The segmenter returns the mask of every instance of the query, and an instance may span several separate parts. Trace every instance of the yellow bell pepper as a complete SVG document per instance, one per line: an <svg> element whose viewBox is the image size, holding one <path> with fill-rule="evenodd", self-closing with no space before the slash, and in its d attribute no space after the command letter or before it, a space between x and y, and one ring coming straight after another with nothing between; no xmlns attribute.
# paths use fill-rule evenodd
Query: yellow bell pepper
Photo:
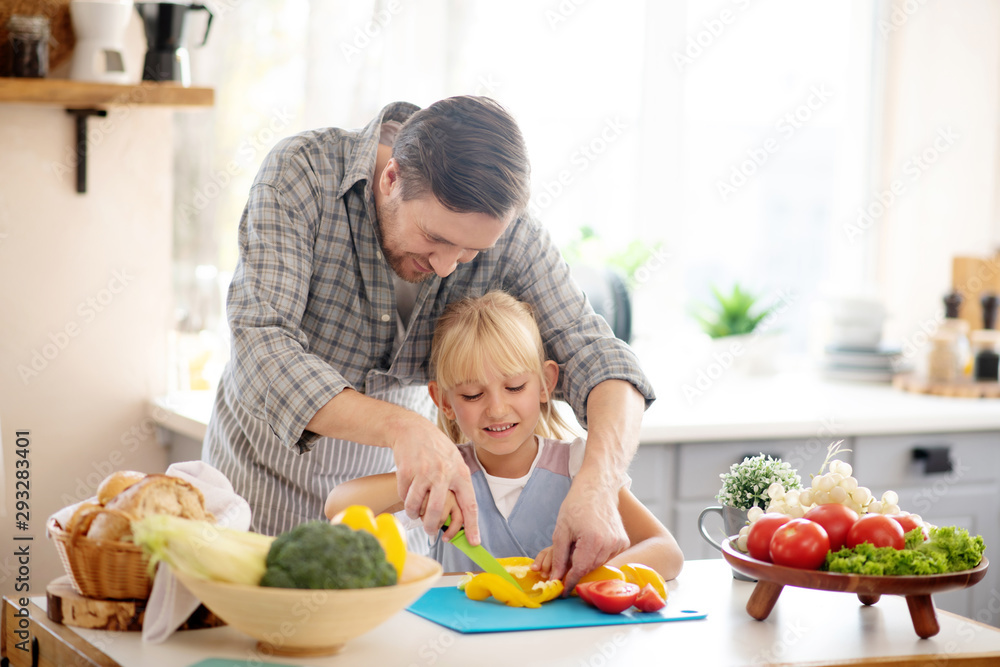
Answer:
<svg viewBox="0 0 1000 667"><path fill-rule="evenodd" d="M361 505L352 505L339 513L330 521L335 524L341 523L355 530L362 530L371 534L377 539L385 552L387 561L392 564L397 573L397 577L402 577L406 556L406 542L404 530L394 515L387 513L378 514L377 518L369 507Z"/></svg>
<svg viewBox="0 0 1000 667"><path fill-rule="evenodd" d="M558 597L563 592L563 585L560 580L542 581L537 583L528 590L524 590L515 586L498 575L491 573L481 573L464 582L465 595L470 599L480 601L492 596L499 601L511 607L539 608L542 604Z"/></svg>
<svg viewBox="0 0 1000 667"><path fill-rule="evenodd" d="M624 565L620 568L626 579L630 583L636 584L641 590L646 584L650 584L663 600L667 600L667 592L664 578L657 571L650 567L640 563L629 563Z"/></svg>

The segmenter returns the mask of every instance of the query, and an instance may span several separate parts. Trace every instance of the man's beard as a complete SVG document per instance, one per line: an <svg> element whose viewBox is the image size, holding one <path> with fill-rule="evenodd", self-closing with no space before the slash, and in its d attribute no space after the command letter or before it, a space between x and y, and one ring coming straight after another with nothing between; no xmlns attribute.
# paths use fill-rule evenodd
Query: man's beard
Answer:
<svg viewBox="0 0 1000 667"><path fill-rule="evenodd" d="M399 238L398 217L399 202L394 200L387 200L382 205L376 204L377 223L376 229L381 251L395 274L404 281L415 284L421 283L432 277L435 273L417 273L412 268L408 269L409 264L408 259L422 259L419 255L412 253L398 252L392 248L400 246Z"/></svg>

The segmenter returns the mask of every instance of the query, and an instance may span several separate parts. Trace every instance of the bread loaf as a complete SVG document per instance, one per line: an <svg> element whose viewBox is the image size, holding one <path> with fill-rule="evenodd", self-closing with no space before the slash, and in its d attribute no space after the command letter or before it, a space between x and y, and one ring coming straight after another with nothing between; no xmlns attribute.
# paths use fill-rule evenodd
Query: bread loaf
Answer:
<svg viewBox="0 0 1000 667"><path fill-rule="evenodd" d="M86 533L89 538L100 540L120 540L131 535L130 521L154 514L166 514L190 519L214 521L214 517L204 509L204 496L195 486L181 479L167 475L151 474L117 494L104 507L114 512L100 512Z"/></svg>
<svg viewBox="0 0 1000 667"><path fill-rule="evenodd" d="M129 487L142 480L147 476L144 473L135 471L117 471L103 480L97 490L97 496L98 502L102 505L106 505L117 495Z"/></svg>

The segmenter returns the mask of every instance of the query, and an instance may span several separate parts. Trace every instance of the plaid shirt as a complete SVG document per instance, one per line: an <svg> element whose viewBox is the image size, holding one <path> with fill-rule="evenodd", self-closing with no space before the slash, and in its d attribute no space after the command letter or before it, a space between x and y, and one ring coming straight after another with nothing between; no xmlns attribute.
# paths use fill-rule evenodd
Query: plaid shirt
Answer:
<svg viewBox="0 0 1000 667"><path fill-rule="evenodd" d="M372 185L381 122L404 121L419 108L400 101L390 105L360 132L331 128L305 132L281 141L267 156L253 184L239 227L239 260L229 291L227 310L233 339L233 354L221 380L202 456L224 472L254 509L253 529L274 534L321 515L326 493L343 480L393 470L391 450L324 438L305 429L319 409L346 387L406 407L433 418L433 405L427 397L428 361L434 325L447 303L500 288L533 306L548 356L559 363L561 374L555 396L569 402L581 424L586 425L586 399L592 387L607 379L622 379L634 384L650 404L655 396L630 347L614 337L606 322L595 314L545 230L528 216L514 221L494 246L443 279L436 276L421 283L408 326L399 341L392 271L379 250Z"/></svg>

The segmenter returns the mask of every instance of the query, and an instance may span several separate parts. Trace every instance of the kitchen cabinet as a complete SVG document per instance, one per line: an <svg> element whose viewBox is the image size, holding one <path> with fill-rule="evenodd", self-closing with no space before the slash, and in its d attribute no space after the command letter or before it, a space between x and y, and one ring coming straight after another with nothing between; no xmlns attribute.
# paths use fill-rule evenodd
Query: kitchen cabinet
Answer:
<svg viewBox="0 0 1000 667"><path fill-rule="evenodd" d="M984 537L989 558L1000 542L1000 431L964 433L940 433L845 437L842 448L852 450L836 456L854 466L854 476L878 498L889 488L899 493L899 506L937 525L958 525ZM673 533L687 559L721 558L720 553L705 542L698 528L698 516L705 507L719 504L714 498L721 486L719 475L747 455L772 454L792 463L808 486L811 473L817 472L828 454L819 438L649 444L641 446L630 470L633 491ZM937 607L995 626L1000 626L1000 571L992 567L983 581L970 589L934 596ZM927 472L936 465L927 456L945 457L953 465L950 472ZM712 515L705 524L722 539L722 520Z"/></svg>
<svg viewBox="0 0 1000 667"><path fill-rule="evenodd" d="M1000 432L954 433L857 437L853 447L859 478L878 498L887 488L898 492L900 506L936 525L958 525L982 536L987 547L987 557L995 558L1000 540ZM972 588L935 596L935 603L941 608L993 625L1000 625L1000 570L992 566L985 579ZM930 458L927 452L935 452L936 458Z"/></svg>

